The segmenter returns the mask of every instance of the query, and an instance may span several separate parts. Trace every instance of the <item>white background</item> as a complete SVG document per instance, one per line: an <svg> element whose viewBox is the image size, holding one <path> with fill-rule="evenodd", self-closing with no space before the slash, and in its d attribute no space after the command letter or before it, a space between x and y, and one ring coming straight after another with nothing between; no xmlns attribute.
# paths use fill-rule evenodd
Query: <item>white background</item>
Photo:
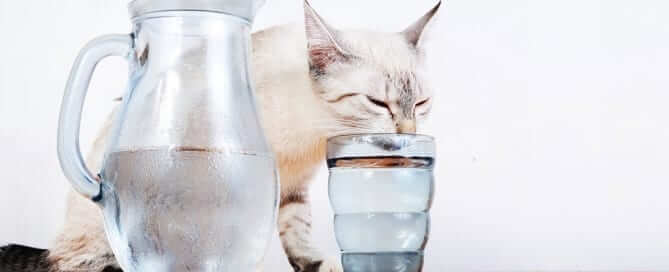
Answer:
<svg viewBox="0 0 669 272"><path fill-rule="evenodd" d="M669 271L669 107L669 2L664 0L542 0L453 0L446 4L432 40L428 45L437 97L431 123L423 132L435 135L438 141L437 192L432 213L432 231L426 254L426 271L536 270ZM11 242L47 247L64 220L64 197L68 186L59 169L55 152L57 117L61 96L71 64L82 45L96 35L130 31L124 3L118 0L0 1L0 243ZM335 26L364 27L387 31L399 31L432 6L434 1L342 0L337 1L313 0L314 7ZM111 58L100 66L94 78L84 114L82 146L86 149L111 105L110 100L123 90L126 70L123 61ZM331 227L331 215L326 196L326 176L320 173L313 187L315 236L323 248L335 255L336 249ZM269 0L257 19L256 28L302 19L300 0ZM268 271L289 271L276 238L267 258Z"/></svg>

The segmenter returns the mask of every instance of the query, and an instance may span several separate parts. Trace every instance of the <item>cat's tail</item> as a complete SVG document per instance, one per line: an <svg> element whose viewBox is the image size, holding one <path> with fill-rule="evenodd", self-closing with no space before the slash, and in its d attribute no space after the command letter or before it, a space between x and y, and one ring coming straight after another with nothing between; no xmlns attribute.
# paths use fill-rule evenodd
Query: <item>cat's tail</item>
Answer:
<svg viewBox="0 0 669 272"><path fill-rule="evenodd" d="M48 250L35 248L19 245L12 244L0 248L0 272L47 272L50 270L50 266L47 260Z"/></svg>

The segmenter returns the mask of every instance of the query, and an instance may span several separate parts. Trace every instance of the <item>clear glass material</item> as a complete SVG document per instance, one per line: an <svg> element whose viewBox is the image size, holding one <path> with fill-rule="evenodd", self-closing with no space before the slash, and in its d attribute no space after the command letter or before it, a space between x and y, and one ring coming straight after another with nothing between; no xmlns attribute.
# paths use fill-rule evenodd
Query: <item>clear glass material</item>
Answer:
<svg viewBox="0 0 669 272"><path fill-rule="evenodd" d="M264 4L265 0L134 0L129 4L131 15L133 17L153 12L160 11L189 10L207 11L224 13L233 15L251 21L260 7Z"/></svg>
<svg viewBox="0 0 669 272"><path fill-rule="evenodd" d="M422 270L423 253L429 234L429 209L431 204L434 188L433 168L434 164L434 139L430 136L403 134L366 134L334 137L328 140L329 193L330 201L335 213L335 234L342 253L342 262L345 272L417 272Z"/></svg>
<svg viewBox="0 0 669 272"><path fill-rule="evenodd" d="M59 132L59 155L64 172L78 191L92 199L103 211L106 233L114 253L124 271L255 271L260 266L275 224L278 205L279 183L274 160L261 128L249 77L250 23L248 19L219 12L193 11L158 11L135 17L133 35L111 35L96 40L84 49L75 63L66 91L62 107ZM82 162L78 147L78 133L81 108L91 75L97 62L110 54L126 56L130 64L130 80L108 141L101 172L94 178Z"/></svg>

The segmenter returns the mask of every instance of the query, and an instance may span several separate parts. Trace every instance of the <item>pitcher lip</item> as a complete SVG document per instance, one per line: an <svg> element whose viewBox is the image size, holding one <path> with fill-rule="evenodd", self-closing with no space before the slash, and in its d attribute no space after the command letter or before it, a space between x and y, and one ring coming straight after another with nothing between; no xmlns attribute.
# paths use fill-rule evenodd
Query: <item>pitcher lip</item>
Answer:
<svg viewBox="0 0 669 272"><path fill-rule="evenodd" d="M265 0L131 0L127 6L132 19L155 12L172 11L189 11L222 13L242 18L243 19L252 22L259 8L264 4Z"/></svg>
<svg viewBox="0 0 669 272"><path fill-rule="evenodd" d="M134 23L143 21L149 19L161 18L168 17L182 17L196 15L205 15L205 14L214 16L219 15L224 16L230 19L236 19L240 23L251 26L252 22L244 18L233 15L228 13L215 11L193 10L164 10L162 11L155 11L146 13L131 17L131 21Z"/></svg>

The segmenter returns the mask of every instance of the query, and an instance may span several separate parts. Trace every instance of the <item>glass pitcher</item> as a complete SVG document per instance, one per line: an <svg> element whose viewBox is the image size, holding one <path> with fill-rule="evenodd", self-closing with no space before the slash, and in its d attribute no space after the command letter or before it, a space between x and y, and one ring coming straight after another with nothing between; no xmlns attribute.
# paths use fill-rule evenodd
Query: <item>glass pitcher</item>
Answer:
<svg viewBox="0 0 669 272"><path fill-rule="evenodd" d="M263 0L134 0L129 6L134 29L130 35L108 35L94 40L83 49L75 62L65 91L59 123L58 152L63 171L76 190L99 205L104 215L106 234L118 262L125 271L255 271L261 263L276 220L279 186L274 158L264 137L256 107L249 74L250 26L256 11L262 4ZM80 153L78 142L81 110L92 73L97 63L106 56L124 56L129 62L129 85L124 95L109 138L101 172L95 176L87 169Z"/></svg>

